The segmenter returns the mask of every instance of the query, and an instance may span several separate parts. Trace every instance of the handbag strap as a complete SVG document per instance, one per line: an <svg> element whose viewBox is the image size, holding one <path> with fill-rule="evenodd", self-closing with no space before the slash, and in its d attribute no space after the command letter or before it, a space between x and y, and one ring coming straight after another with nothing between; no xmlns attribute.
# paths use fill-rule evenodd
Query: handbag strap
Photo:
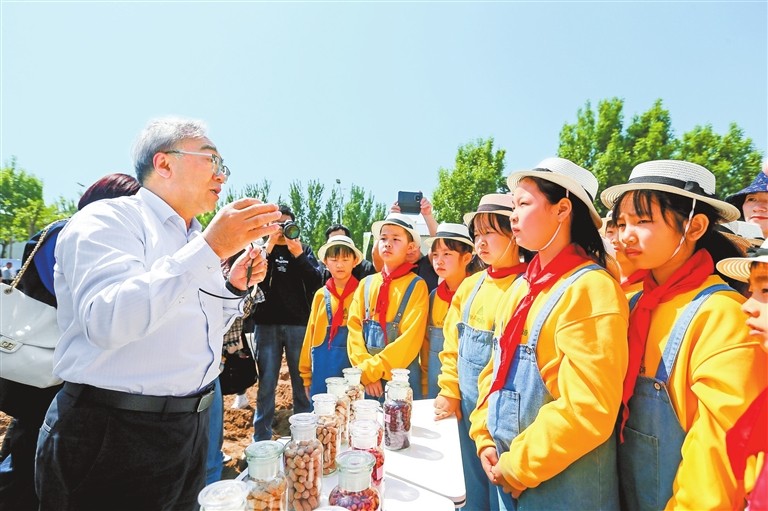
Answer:
<svg viewBox="0 0 768 511"><path fill-rule="evenodd" d="M15 289L23 275L33 260L36 253L41 246L49 230L57 221L48 225L43 229L39 238L34 248L23 264L21 268L17 273L10 286L10 287L4 291L8 294L14 289Z"/></svg>

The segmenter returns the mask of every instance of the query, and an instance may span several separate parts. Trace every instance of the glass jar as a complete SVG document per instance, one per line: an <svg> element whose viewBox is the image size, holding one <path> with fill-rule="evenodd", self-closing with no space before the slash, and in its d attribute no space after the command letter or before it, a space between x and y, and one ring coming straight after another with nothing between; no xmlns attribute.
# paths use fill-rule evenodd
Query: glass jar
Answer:
<svg viewBox="0 0 768 511"><path fill-rule="evenodd" d="M384 452L382 448L378 443L379 424L375 421L359 419L352 423L351 428L351 446L353 450L358 450L368 452L372 454L376 461L371 474L371 481L374 487L381 491L384 478Z"/></svg>
<svg viewBox="0 0 768 511"><path fill-rule="evenodd" d="M351 403L365 398L365 388L361 383L362 370L355 367L351 367L343 369L343 374L347 387L347 395L349 398ZM354 421L354 409L351 409L350 422Z"/></svg>
<svg viewBox="0 0 768 511"><path fill-rule="evenodd" d="M391 372L392 377L391 381L399 381L404 382L408 385L407 400L411 403L413 403L413 391L410 386L410 382L409 378L410 370L408 369L398 368L396 369L392 369Z"/></svg>
<svg viewBox="0 0 768 511"><path fill-rule="evenodd" d="M304 511L316 509L320 505L321 493L323 455L323 448L316 435L316 429L318 417L311 413L299 413L290 417L291 440L287 443L283 455L286 475L288 486L287 491L288 511Z"/></svg>
<svg viewBox="0 0 768 511"><path fill-rule="evenodd" d="M246 511L246 506L247 484L241 481L231 480L222 480L210 484L203 488L198 495L198 502L201 507L201 511Z"/></svg>
<svg viewBox="0 0 768 511"><path fill-rule="evenodd" d="M377 438L377 444L380 448L383 443L384 430L380 415L381 408L379 403L377 400L369 399L363 399L354 402L353 407L354 413L357 421L362 420L368 420L372 421L376 424L378 429ZM350 429L350 445L353 441L353 433Z"/></svg>
<svg viewBox="0 0 768 511"><path fill-rule="evenodd" d="M283 511L287 510L287 480L281 469L281 464L284 447L282 443L270 440L252 443L244 450L248 466L248 474L244 480L248 487L247 501L249 506L255 510Z"/></svg>
<svg viewBox="0 0 768 511"><path fill-rule="evenodd" d="M410 446L411 415L412 407L412 403L407 399L410 388L407 383L400 381L390 381L387 386L386 397L384 404L384 447L393 450L400 450Z"/></svg>
<svg viewBox="0 0 768 511"><path fill-rule="evenodd" d="M339 426L337 417L335 412L337 400L334 395L327 393L322 393L313 395L314 413L317 417L317 422L316 431L317 439L321 442L323 451L323 476L333 473L336 469L335 459L337 454L340 450Z"/></svg>
<svg viewBox="0 0 768 511"><path fill-rule="evenodd" d="M350 409L350 400L346 393L347 387L346 380L341 377L330 377L325 380L328 392L336 397L337 402L335 411L340 429L340 437L342 445L349 445L348 432Z"/></svg>
<svg viewBox="0 0 768 511"><path fill-rule="evenodd" d="M339 483L331 492L329 496L329 504L359 511L379 511L381 507L381 499L377 490L371 486L371 472L375 463L375 457L370 453L362 451L351 450L340 454L337 459L339 467Z"/></svg>

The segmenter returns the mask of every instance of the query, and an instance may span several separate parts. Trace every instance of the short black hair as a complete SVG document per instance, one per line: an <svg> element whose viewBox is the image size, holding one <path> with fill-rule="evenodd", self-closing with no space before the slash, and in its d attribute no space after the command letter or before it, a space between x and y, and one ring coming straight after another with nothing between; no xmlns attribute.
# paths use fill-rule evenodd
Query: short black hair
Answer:
<svg viewBox="0 0 768 511"><path fill-rule="evenodd" d="M280 205L279 208L281 215L286 215L290 216L292 221L295 221L295 216L291 209L288 206L284 205Z"/></svg>
<svg viewBox="0 0 768 511"><path fill-rule="evenodd" d="M326 242L330 236L330 233L339 230L343 230L346 236L351 238L351 232L345 225L337 223L338 224L333 224L326 229L325 234Z"/></svg>

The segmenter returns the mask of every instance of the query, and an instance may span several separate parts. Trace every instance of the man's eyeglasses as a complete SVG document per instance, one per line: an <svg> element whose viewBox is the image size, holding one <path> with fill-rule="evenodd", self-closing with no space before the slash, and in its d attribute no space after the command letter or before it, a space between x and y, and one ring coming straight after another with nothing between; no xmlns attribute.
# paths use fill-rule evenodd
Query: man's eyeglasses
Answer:
<svg viewBox="0 0 768 511"><path fill-rule="evenodd" d="M222 158L215 154L211 153L195 152L179 150L169 150L164 153L175 154L196 155L210 157L213 164L213 171L214 177L218 177L223 176L223 182L226 183L230 175L230 171L227 166L224 165Z"/></svg>

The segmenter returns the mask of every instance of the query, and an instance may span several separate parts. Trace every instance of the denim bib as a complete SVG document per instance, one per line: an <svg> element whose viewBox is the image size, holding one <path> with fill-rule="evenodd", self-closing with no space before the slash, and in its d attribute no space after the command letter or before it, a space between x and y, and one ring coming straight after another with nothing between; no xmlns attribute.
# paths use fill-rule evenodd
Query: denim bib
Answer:
<svg viewBox="0 0 768 511"><path fill-rule="evenodd" d="M324 380L329 377L343 377L343 369L351 367L347 351L347 344L348 330L347 326L340 326L334 338L328 343L332 321L331 296L328 289L324 289L327 316L328 324L323 342L311 349L311 359L312 377L310 389L310 396L328 391ZM343 301L340 301L339 306L344 307Z"/></svg>

